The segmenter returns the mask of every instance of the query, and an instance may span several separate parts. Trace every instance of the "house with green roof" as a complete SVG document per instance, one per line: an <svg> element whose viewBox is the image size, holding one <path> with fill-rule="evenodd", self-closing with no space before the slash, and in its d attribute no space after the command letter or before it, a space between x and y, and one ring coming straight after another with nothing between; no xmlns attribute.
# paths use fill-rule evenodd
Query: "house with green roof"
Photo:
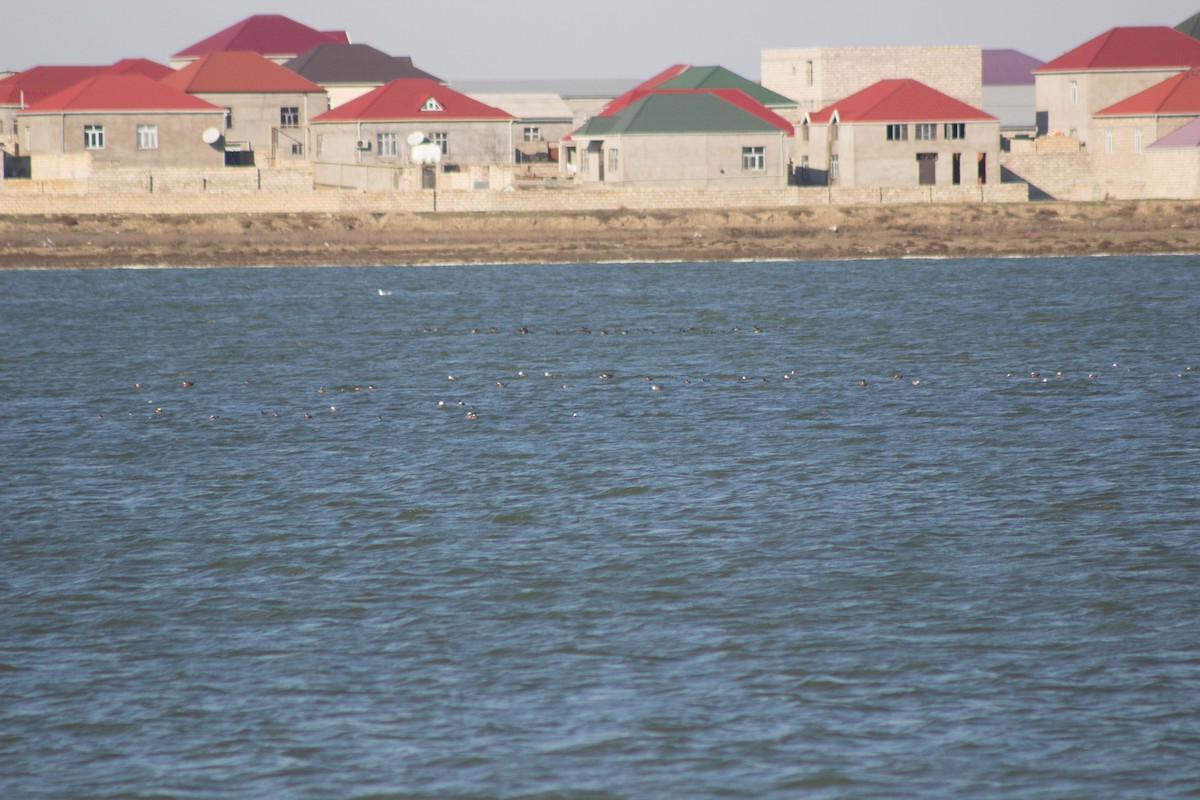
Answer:
<svg viewBox="0 0 1200 800"><path fill-rule="evenodd" d="M564 142L560 165L565 175L581 183L664 188L780 187L788 184L790 142L795 133L791 123L738 88L664 88L636 89L609 105L609 112L592 118Z"/></svg>

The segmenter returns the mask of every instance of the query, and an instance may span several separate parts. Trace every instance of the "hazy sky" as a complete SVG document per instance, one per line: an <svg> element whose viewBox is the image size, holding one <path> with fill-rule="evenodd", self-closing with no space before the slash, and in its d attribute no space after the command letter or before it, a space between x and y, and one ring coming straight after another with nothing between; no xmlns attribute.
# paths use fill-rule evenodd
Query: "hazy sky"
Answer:
<svg viewBox="0 0 1200 800"><path fill-rule="evenodd" d="M720 64L757 81L760 51L767 48L848 45L978 44L988 48L1014 48L1046 61L1118 25L1176 25L1200 10L1200 0L1002 0L984 3L977 0L685 0L606 0L602 3L563 2L559 0L423 0L275 0L112 0L102 3L77 0L13 2L0 26L0 69L19 70L41 64L104 64L135 55L165 62L172 54L254 13L281 13L317 29L347 29L353 42L367 43L394 55L411 55L418 66L448 81L499 78L645 78L674 63Z"/></svg>

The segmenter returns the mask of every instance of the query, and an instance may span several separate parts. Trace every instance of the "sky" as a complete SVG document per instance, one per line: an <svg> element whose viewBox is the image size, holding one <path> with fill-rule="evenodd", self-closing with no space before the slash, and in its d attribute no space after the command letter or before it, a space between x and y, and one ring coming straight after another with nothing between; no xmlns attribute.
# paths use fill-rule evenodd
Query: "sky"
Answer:
<svg viewBox="0 0 1200 800"><path fill-rule="evenodd" d="M607 0L601 4L530 0L507 3L490 0L288 0L202 0L184 3L179 0L41 0L20 4L14 3L0 26L0 69L17 71L41 64L108 64L125 57L144 57L165 63L171 55L255 13L279 13L320 30L347 30L353 42L369 44L393 55L411 55L416 66L447 81L518 79L646 78L673 64L720 65L758 81L763 49L826 46L977 44L987 48L1013 48L1047 61L1113 27L1129 25L1176 25L1200 10L1200 0L1000 0L904 0Z"/></svg>

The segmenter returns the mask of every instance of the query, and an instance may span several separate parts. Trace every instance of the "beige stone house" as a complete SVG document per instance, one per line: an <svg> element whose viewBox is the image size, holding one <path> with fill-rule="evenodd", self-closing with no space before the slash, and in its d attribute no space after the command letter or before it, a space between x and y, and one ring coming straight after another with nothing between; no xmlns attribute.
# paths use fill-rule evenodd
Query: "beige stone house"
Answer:
<svg viewBox="0 0 1200 800"><path fill-rule="evenodd" d="M1200 130L1200 69L1193 69L1175 76L1097 112L1091 121L1096 144L1091 148L1094 184L1092 193L1115 198L1155 198L1192 199L1200 197Z"/></svg>
<svg viewBox="0 0 1200 800"><path fill-rule="evenodd" d="M1097 112L1186 70L1200 65L1200 42L1169 26L1115 28L1044 64L1034 71L1038 134L1073 137L1084 148L1094 149L1098 145L1092 121Z"/></svg>
<svg viewBox="0 0 1200 800"><path fill-rule="evenodd" d="M582 184L656 188L776 188L788 185L790 141L795 132L792 124L738 89L651 89L623 97L628 104L591 119L564 143L560 166L563 176Z"/></svg>
<svg viewBox="0 0 1200 800"><path fill-rule="evenodd" d="M208 54L162 79L163 84L224 108L223 144L229 166L272 166L282 162L307 159L309 151L309 121L315 116L327 110L327 95L323 88L254 52L246 51L216 51Z"/></svg>
<svg viewBox="0 0 1200 800"><path fill-rule="evenodd" d="M818 110L884 79L913 78L975 108L982 107L982 47L975 45L951 46L857 47L819 47L784 49L766 49L761 52L761 85L796 101L801 114Z"/></svg>
<svg viewBox="0 0 1200 800"><path fill-rule="evenodd" d="M431 79L397 79L312 119L318 180L329 184L365 187L377 180L383 188L425 188L486 182L487 169L478 169L493 165L513 165L515 151L514 118L504 111L479 102ZM330 170L331 165L357 168L353 170ZM411 180L414 173L420 176L419 184ZM445 181L439 176L449 173Z"/></svg>
<svg viewBox="0 0 1200 800"><path fill-rule="evenodd" d="M898 187L994 184L1000 183L1000 124L998 118L912 79L882 80L803 118L795 146L800 183L837 185L843 187Z"/></svg>
<svg viewBox="0 0 1200 800"><path fill-rule="evenodd" d="M82 81L17 113L17 121L26 152L31 156L33 177L39 177L39 161L47 165L56 158L81 155L120 168L191 167L201 169L223 166L223 153L209 141L223 124L224 109L140 75L104 73Z"/></svg>

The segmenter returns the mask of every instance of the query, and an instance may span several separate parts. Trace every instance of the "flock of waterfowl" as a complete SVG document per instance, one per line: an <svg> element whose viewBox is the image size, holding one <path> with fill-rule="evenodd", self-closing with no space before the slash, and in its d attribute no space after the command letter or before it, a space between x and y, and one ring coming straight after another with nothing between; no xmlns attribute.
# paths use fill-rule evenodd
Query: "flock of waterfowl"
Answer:
<svg viewBox="0 0 1200 800"><path fill-rule="evenodd" d="M491 402L486 392L506 390L524 383L539 383L565 392L604 384L623 385L627 389L670 394L672 390L702 384L712 387L727 384L762 386L775 383L813 386L814 380L828 384L828 375L816 376L793 368L768 375L720 374L697 377L625 375L614 369L592 372L568 372L515 370L511 374L467 377L453 373L445 375L445 385L451 389L451 397L430 398L427 408L439 411L456 411L469 421L483 418L481 407ZM294 402L276 403L284 408L257 408L240 402L241 409L225 413L274 419L289 417L311 420L322 414L332 415L361 410L365 404L350 399L359 393L370 394L379 390L375 383L314 387L297 410ZM166 416L179 412L216 422L222 419L222 413L197 411L201 403L165 392L171 386L159 386L152 391L144 381L133 384L137 394L154 395L144 403L150 407L150 418ZM1110 366L1085 372L1045 371L1038 370L1010 371L1003 374L1007 382L1018 381L1041 385L1071 381L1096 382L1106 375L1132 373L1134 368L1114 362ZM911 377L899 372L877 378L856 378L845 381L841 386L865 388L884 384L924 387L948 383L937 379ZM196 392L196 379L176 376L171 392ZM1182 379L1197 372L1198 367L1188 366L1176 374ZM519 403L527 403L533 398L527 392L515 399ZM330 402L326 395L342 395L346 400ZM435 379L427 377L422 384L432 386ZM507 400L494 406L511 407ZM126 415L134 416L135 412L127 410Z"/></svg>

